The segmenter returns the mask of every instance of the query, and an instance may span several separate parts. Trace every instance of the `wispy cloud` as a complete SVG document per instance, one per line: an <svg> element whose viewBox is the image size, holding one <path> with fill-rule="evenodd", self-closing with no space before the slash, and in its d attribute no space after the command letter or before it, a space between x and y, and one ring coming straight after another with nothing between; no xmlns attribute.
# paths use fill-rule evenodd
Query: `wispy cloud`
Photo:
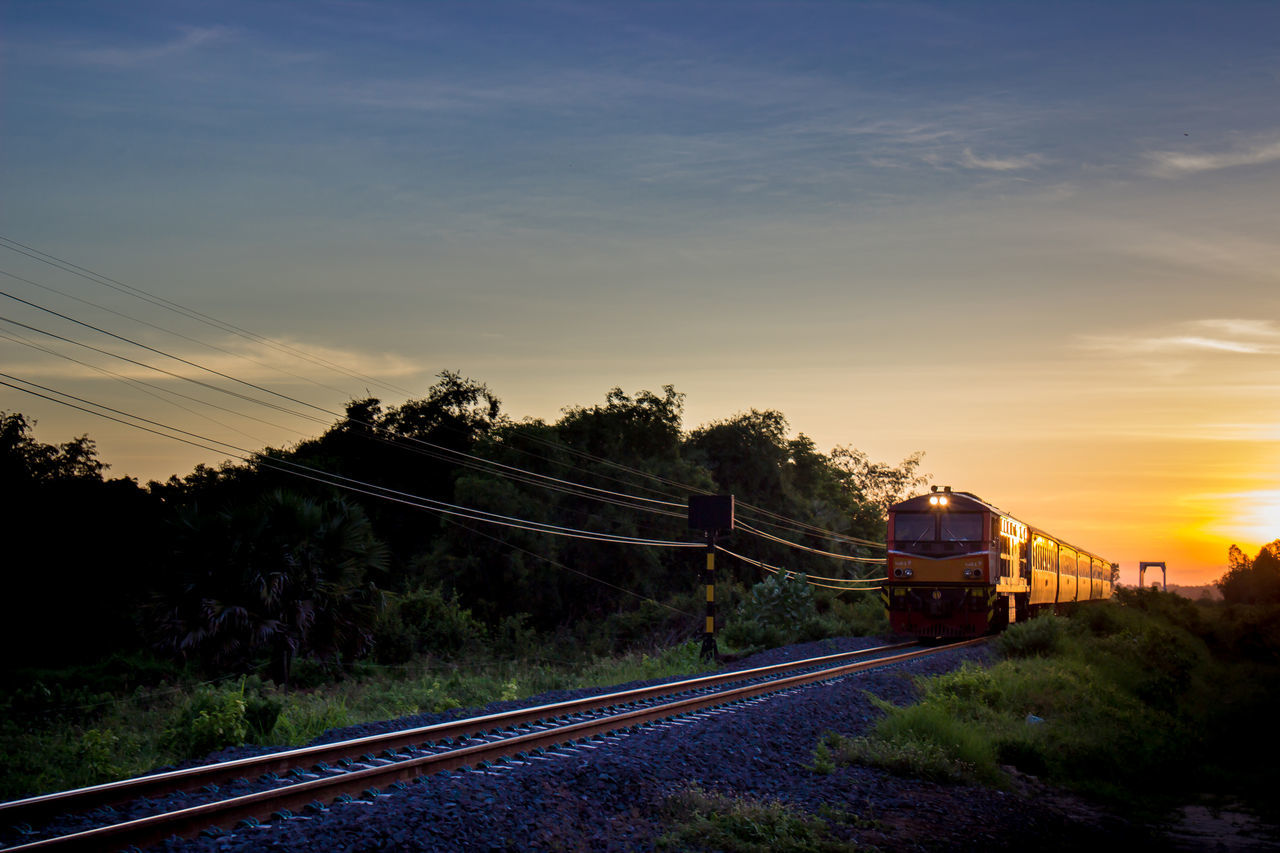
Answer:
<svg viewBox="0 0 1280 853"><path fill-rule="evenodd" d="M132 67L187 53L203 45L224 39L233 32L230 28L219 26L204 27L183 27L177 36L169 40L156 44L125 47L107 47L83 49L74 52L74 57L84 63L116 67Z"/></svg>
<svg viewBox="0 0 1280 853"><path fill-rule="evenodd" d="M1238 166L1259 165L1280 161L1280 140L1226 152L1192 154L1169 151L1149 152L1147 156L1151 163L1151 170L1161 177L1175 177L1230 168Z"/></svg>
<svg viewBox="0 0 1280 853"><path fill-rule="evenodd" d="M1205 319L1178 324L1166 334L1138 335L1129 337L1088 335L1080 337L1080 347L1089 350L1128 355L1201 352L1258 355L1280 354L1280 330L1273 322L1244 319Z"/></svg>
<svg viewBox="0 0 1280 853"><path fill-rule="evenodd" d="M399 380L421 374L423 370L417 363L396 354L326 346L279 338L274 346L231 339L218 343L222 352L210 353L206 350L175 351L176 356L207 368L203 370L181 362L153 359L154 363L169 374L165 375L142 366L105 359L96 359L96 365L68 358L58 358L57 353L42 345L32 347L29 339L6 334L1 336L11 341L25 342L29 348L43 351L53 357L34 357L27 363L18 365L27 375L48 380L101 380L106 373L116 377L171 384L177 377L211 382L209 371L216 371L242 380L263 383L286 384L291 381L312 382L333 382L333 370L324 364L340 364L349 372L390 380ZM304 361L280 352L281 347L304 352L313 360Z"/></svg>
<svg viewBox="0 0 1280 853"><path fill-rule="evenodd" d="M983 157L974 154L971 148L964 148L959 163L966 168L1005 172L1039 167L1045 162L1045 158L1037 154L1029 154L1021 156L1001 157Z"/></svg>

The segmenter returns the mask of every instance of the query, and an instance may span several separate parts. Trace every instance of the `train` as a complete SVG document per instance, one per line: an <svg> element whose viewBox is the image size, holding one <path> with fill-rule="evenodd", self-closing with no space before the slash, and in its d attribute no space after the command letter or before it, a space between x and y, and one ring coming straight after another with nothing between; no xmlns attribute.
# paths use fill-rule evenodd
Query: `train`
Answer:
<svg viewBox="0 0 1280 853"><path fill-rule="evenodd" d="M893 504L888 511L886 578L881 593L893 631L923 638L969 638L996 632L1012 623L1051 609L1060 610L1079 602L1108 600L1113 594L1113 563L1016 518L971 493L934 486L930 492Z"/></svg>

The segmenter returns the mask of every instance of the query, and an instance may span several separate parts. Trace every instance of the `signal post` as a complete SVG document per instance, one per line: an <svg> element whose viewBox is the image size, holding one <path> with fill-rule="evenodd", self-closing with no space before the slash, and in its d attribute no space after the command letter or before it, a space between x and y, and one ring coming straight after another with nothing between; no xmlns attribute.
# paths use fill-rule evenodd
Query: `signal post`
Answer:
<svg viewBox="0 0 1280 853"><path fill-rule="evenodd" d="M718 660L718 652L715 634L715 561L716 541L718 534L732 531L734 527L734 497L730 495L695 495L688 498L688 521L690 529L701 530L706 538L707 546L704 576L706 587L706 618L701 660Z"/></svg>

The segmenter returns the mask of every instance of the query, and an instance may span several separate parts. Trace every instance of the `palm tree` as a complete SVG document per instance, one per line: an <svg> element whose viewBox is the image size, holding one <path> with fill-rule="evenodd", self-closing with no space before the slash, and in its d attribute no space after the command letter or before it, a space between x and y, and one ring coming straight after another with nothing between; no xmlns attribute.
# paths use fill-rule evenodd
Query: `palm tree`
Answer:
<svg viewBox="0 0 1280 853"><path fill-rule="evenodd" d="M368 649L380 594L367 575L385 568L388 554L360 508L337 497L321 502L284 490L270 492L255 504L203 515L196 506L179 515L174 583L159 602L157 622L159 645L214 667L246 668L256 655L270 654L272 678L285 684L294 657L302 652L321 655L358 654Z"/></svg>

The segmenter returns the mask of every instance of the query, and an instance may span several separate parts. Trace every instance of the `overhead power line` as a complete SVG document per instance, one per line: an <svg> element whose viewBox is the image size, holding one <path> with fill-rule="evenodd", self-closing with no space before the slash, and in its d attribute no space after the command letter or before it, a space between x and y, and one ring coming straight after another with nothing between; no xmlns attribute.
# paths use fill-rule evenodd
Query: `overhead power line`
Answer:
<svg viewBox="0 0 1280 853"><path fill-rule="evenodd" d="M158 435L219 453L230 452L242 461L259 465L330 486L429 511L527 531L602 542L672 548L702 548L703 543L655 540L588 531L508 516L428 498L346 477L276 457L262 455L237 446L123 411L5 373L0 373L2 377L84 404L78 405L1 380L0 384L63 405ZM224 449L216 450L209 444L217 445ZM94 411L84 406L90 406L103 411ZM128 418L141 423L134 423L122 418Z"/></svg>
<svg viewBox="0 0 1280 853"><path fill-rule="evenodd" d="M717 545L716 549L746 564L758 567L768 572L775 574L781 573L788 578L794 578L804 574L808 585L844 591L865 591L878 588L879 582L886 581L888 577L849 579L820 578L824 580L830 580L850 585L840 586L835 586L819 583L814 583L810 578L819 576L810 576L805 573L770 565L758 560L754 560ZM856 586L851 584L878 584L871 586Z"/></svg>
<svg viewBox="0 0 1280 853"><path fill-rule="evenodd" d="M373 423L347 417L347 421L368 427L374 431L399 438L459 458L469 459L490 467L518 473L524 476L548 481L599 494L623 498L632 501L683 509L683 504L621 493L569 481L485 459L413 436L404 434ZM334 418L343 419L345 415L272 390L258 384L249 382L86 322L0 290L0 295L22 304L151 352L251 388L309 408ZM196 380L140 362L0 316L1 320L74 344L188 381ZM267 405L297 417L309 418L320 423L328 423L318 418L240 394L235 395L247 401ZM197 383L224 393L235 393L204 383Z"/></svg>
<svg viewBox="0 0 1280 853"><path fill-rule="evenodd" d="M886 558L874 558L844 555L807 546L787 540L757 529L738 520L735 524L735 529L739 528L759 537L802 551L835 559L854 562L867 563L877 563L882 564L886 562Z"/></svg>
<svg viewBox="0 0 1280 853"><path fill-rule="evenodd" d="M238 433L247 438L262 442L261 438L247 433L232 425L221 422L207 414L182 405L164 396L168 395L186 400L240 417L252 420L274 428L286 431L290 428L236 410L140 379L129 377L125 375L40 345L24 336L0 332L0 338L7 340L90 369L121 382L132 386L153 397L194 415L208 420L224 428Z"/></svg>
<svg viewBox="0 0 1280 853"><path fill-rule="evenodd" d="M193 343L238 359L242 359L263 368L278 370L291 378L342 394L347 393L343 389L320 382L312 378L293 373L276 365L271 365L246 355L163 326L135 316L77 296L62 290L1 269L0 274L40 289L54 293L79 303L156 330L168 335Z"/></svg>
<svg viewBox="0 0 1280 853"><path fill-rule="evenodd" d="M484 470L530 485L536 485L636 509L647 509L637 504L650 504L656 508L646 510L673 517L685 504L615 491L573 482L489 460L369 423L346 417L348 421L369 427L374 432L392 436L435 451L428 455L448 454L452 460L476 470ZM182 315L290 353L298 357L338 370L348 376L376 382L370 378L343 369L339 366L221 320L94 271L12 239L0 235L0 246L25 256ZM85 322L0 290L1 295L20 303L230 381L339 419L344 415L214 369ZM764 523L783 529L820 535L835 541L876 548L884 548L881 543L844 535L774 513L740 500L738 505L749 513L757 513L767 519ZM0 318L25 328L184 380L191 381L221 393L230 394L251 403L270 406L288 414L324 423L321 419L298 412L149 365L76 341L4 318ZM645 479L678 487L690 493L707 493L705 489L695 487L588 453L564 444L550 441L534 435L525 435L532 442L554 447L578 458L584 458ZM170 331L156 325L9 273L3 273L13 278L49 290L128 319L165 331ZM751 527L752 532L790 546L842 559L870 561L874 558L853 558L808 548ZM170 333L206 346L214 346L175 332ZM657 506L667 506L668 510L657 510ZM215 345L213 348L236 355ZM383 383L376 383L391 388L396 387ZM548 460L556 464L562 464L555 460Z"/></svg>
<svg viewBox="0 0 1280 853"><path fill-rule="evenodd" d="M327 422L314 416L294 411L268 401L260 400L237 391L231 390L140 361L18 321L0 315L1 321L77 346L183 381L190 382L210 390L229 395L250 403L265 406L290 415L323 423Z"/></svg>
<svg viewBox="0 0 1280 853"><path fill-rule="evenodd" d="M0 235L0 247L73 274L91 282L126 294L203 324L264 345L302 360L331 369L343 375L412 396L413 392L403 388L351 370L339 364L195 310L174 301L76 264L13 239Z"/></svg>

